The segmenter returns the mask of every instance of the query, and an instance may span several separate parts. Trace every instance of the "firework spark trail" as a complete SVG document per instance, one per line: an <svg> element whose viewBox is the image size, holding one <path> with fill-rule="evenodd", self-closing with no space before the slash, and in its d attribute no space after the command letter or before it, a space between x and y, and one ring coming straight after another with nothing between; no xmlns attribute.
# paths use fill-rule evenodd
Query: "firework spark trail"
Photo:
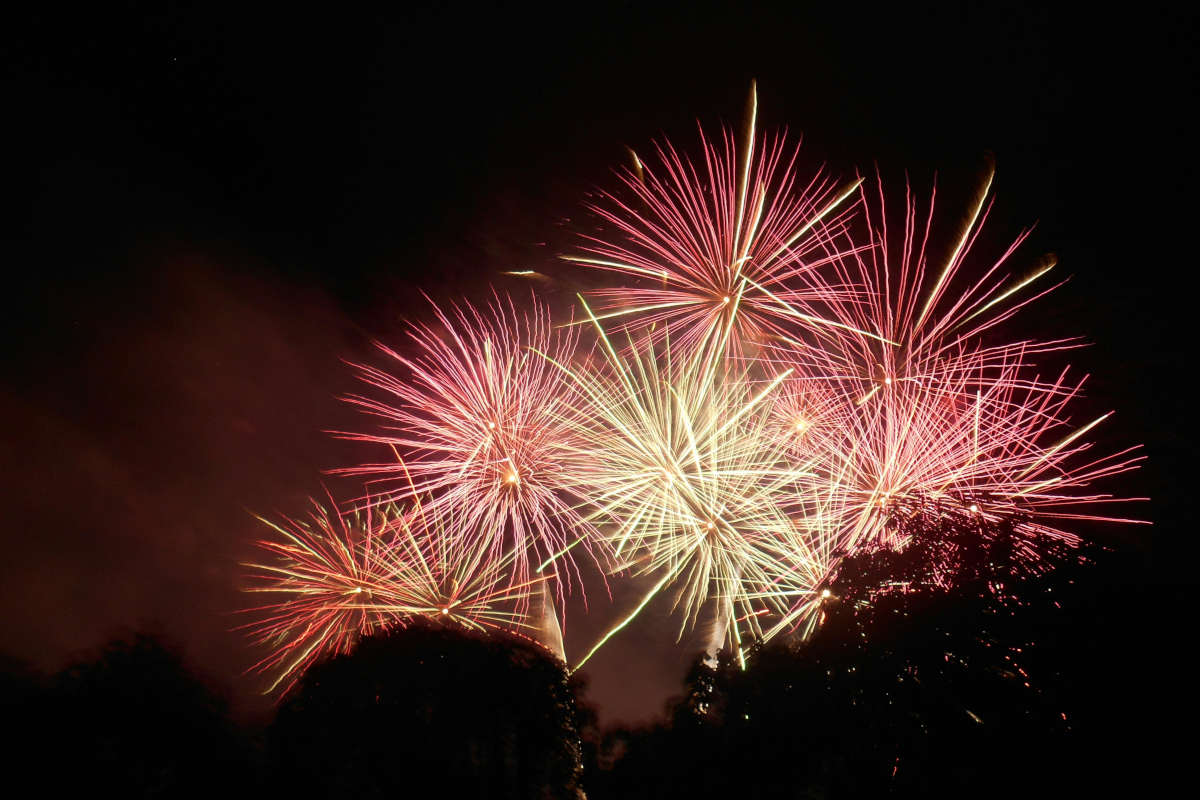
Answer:
<svg viewBox="0 0 1200 800"><path fill-rule="evenodd" d="M315 502L309 521L287 520L281 525L259 518L282 538L257 543L272 558L271 563L245 564L250 570L248 592L277 598L250 610L261 618L241 626L255 643L270 648L269 654L249 669L275 676L265 691L287 693L307 668L325 656L348 653L360 638L419 616L473 630L504 630L515 632L533 628L520 611L540 585L553 578L550 573L518 584L510 580L514 551L497 556L461 551L443 527L445 519L427 519L419 505L405 513L392 504L348 513L331 513Z"/></svg>
<svg viewBox="0 0 1200 800"><path fill-rule="evenodd" d="M352 395L348 401L384 422L380 432L340 434L356 440L387 444L398 455L395 461L348 468L338 472L369 477L371 491L384 501L425 500L425 513L433 517L452 516L456 523L449 535L460 549L497 556L510 549L515 553L512 579L517 585L530 580L532 564L564 551L555 582L560 597L570 582L579 578L572 543L582 543L582 551L598 559L594 542L565 491L567 477L574 472L577 449L571 444L570 389L556 369L533 350L568 362L576 348L577 331L553 329L547 309L535 300L531 312L518 312L510 298L497 297L484 312L465 304L447 312L434 306L439 328L416 324L411 332L412 353L379 347L402 370L402 377L376 367L356 365L361 379L388 399Z"/></svg>
<svg viewBox="0 0 1200 800"><path fill-rule="evenodd" d="M618 174L630 200L606 192L590 207L612 231L603 236L587 236L582 255L564 257L569 261L622 276L630 285L592 290L599 320L612 320L616 330L636 335L649 331L657 342L669 322L676 351L711 346L732 319L734 332L724 342L735 354L781 328L780 304L767 293L779 295L791 310L782 321L790 323L800 316L806 324L822 329L831 323L802 311L812 303L829 303L852 290L823 280L822 268L847 255L833 246L853 212L854 183L844 187L818 172L805 184L796 171L798 148L789 148L784 135L756 137L757 98L753 89L740 160L733 135L724 129L720 143L712 142L700 131L703 160L701 169L667 142L654 148L658 164L648 165L635 156L635 168Z"/></svg>
<svg viewBox="0 0 1200 800"><path fill-rule="evenodd" d="M585 303L588 315L595 322L607 360L607 370L582 370L554 360L575 384L584 406L563 419L572 420L575 440L591 457L575 476L586 489L590 509L586 517L608 541L619 566L637 575L658 575L660 580L637 608L642 609L654 593L669 587L675 589L673 608L682 610L681 634L695 623L704 604L711 601L730 640L736 645L742 626L759 636L761 610L782 611L785 602L770 588L782 553L796 566L803 560L809 575L824 575L834 547L829 541L796 542L800 534L791 514L800 515L805 495L801 486L812 474L786 452L791 440L776 434L770 400L789 372L756 381L749 374L731 375L719 349L673 351L670 336L631 343L624 356L614 347Z"/></svg>

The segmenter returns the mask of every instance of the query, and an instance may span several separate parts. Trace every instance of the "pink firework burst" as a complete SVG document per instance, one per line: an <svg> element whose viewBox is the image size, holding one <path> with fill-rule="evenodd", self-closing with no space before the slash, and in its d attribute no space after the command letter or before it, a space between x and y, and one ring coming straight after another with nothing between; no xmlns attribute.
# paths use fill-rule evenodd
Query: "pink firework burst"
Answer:
<svg viewBox="0 0 1200 800"><path fill-rule="evenodd" d="M847 537L849 545L886 540L893 516L931 513L983 518L1028 517L1019 527L1073 542L1075 534L1057 527L1053 520L1070 519L1113 520L1095 509L1097 504L1124 500L1086 489L1097 480L1132 469L1141 459L1134 448L1092 459L1086 434L1109 415L1078 425L1073 422L1070 407L1085 382L1068 378L1066 370L1050 382L1024 376L1027 370L1017 358L1007 368L972 369L966 356L943 379L929 385L908 381L889 386L848 416L847 439L834 460L836 482L844 488L852 528Z"/></svg>
<svg viewBox="0 0 1200 800"><path fill-rule="evenodd" d="M824 381L814 380L793 369L793 378L781 384L771 408L771 427L775 435L788 442L786 450L793 459L804 462L823 463L828 457L845 439L847 400L838 387Z"/></svg>
<svg viewBox="0 0 1200 800"><path fill-rule="evenodd" d="M783 134L756 138L756 95L752 91L743 151L739 160L733 134L723 129L720 142L710 141L700 129L702 160L699 167L668 142L655 146L656 164L646 164L634 155L634 167L618 173L628 198L605 192L590 207L606 224L604 235L587 235L582 255L566 256L567 260L618 275L626 285L592 290L599 320L615 320L616 328L633 334L646 329L660 337L668 322L676 349L718 346L736 353L766 336L801 322L827 331L837 325L806 312L812 302L830 302L848 290L823 280L820 268L845 255L834 246L852 212L854 184L842 187L819 171L806 183L796 169L797 148L789 147Z"/></svg>
<svg viewBox="0 0 1200 800"><path fill-rule="evenodd" d="M358 364L359 376L378 396L354 395L347 400L382 422L377 432L342 434L348 438L389 445L396 459L339 470L370 477L373 494L386 501L422 500L425 514L435 518L452 516L456 523L447 532L459 549L496 555L513 549L513 582L526 583L533 568L561 556L569 569L558 571L560 594L576 568L571 551L579 543L591 554L590 527L577 513L564 481L575 469L569 388L547 356L566 362L571 359L577 338L572 329L553 329L547 308L534 300L531 311L518 311L509 297L496 297L486 310L459 304L446 311L434 305L437 326L413 325L410 349L403 352L379 345L398 371Z"/></svg>
<svg viewBox="0 0 1200 800"><path fill-rule="evenodd" d="M1087 489L1094 481L1135 468L1140 459L1133 448L1093 459L1085 435L1108 416L1078 424L1070 411L1084 384L1064 371L1054 380L1042 380L1033 365L1038 356L1079 346L1073 339L995 343L996 327L1052 288L1026 290L1055 265L1053 257L1045 257L1024 277L1013 278L1006 267L1029 232L1023 232L977 279L967 279L965 267L988 211L992 172L990 165L981 189L973 201L968 218L940 264L928 255L934 203L922 214L910 191L906 193L902 223L890 225L881 188L874 205L864 193L862 204L870 245L833 265L839 279L864 287L857 301L827 308L845 327L873 331L874 337L845 334L815 349L795 340L776 340L770 347L816 382L835 387L847 400L840 416L845 436L833 455L831 478L847 493L848 545L881 541L890 513L911 513L930 504L972 514L1024 514L1037 521L1023 525L1066 540L1074 536L1048 522L1054 519L1120 519L1080 508L1119 500Z"/></svg>

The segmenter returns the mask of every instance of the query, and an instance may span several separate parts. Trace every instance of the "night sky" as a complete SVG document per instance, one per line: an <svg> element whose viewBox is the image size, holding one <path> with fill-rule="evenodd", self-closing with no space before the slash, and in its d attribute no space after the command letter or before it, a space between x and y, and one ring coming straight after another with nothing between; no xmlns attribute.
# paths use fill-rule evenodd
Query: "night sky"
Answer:
<svg viewBox="0 0 1200 800"><path fill-rule="evenodd" d="M1094 378L1080 412L1118 410L1098 439L1110 446L1145 443L1149 464L1108 488L1155 499L1140 510L1156 527L1099 532L1128 553L1130 591L1179 591L1195 582L1196 544L1183 503L1189 499L1194 353L1195 20L1139 2L1120 17L996 4L931 7L906 2L882 13L854 4L706 5L651 11L636 3L529 11L516 8L364 11L337 3L320 13L203 3L185 11L131 2L79 16L54 8L5 26L0 91L5 107L5 367L0 376L0 412L7 428L0 457L5 512L0 649L49 670L127 627L151 627L179 643L205 676L231 688L240 714L263 714L262 679L240 675L256 656L237 632L242 561L262 531L250 514L302 513L306 497L329 490L348 498L354 490L323 472L371 456L325 430L363 427L337 397L357 388L344 360L371 360L371 339L398 343L406 320L427 313L422 291L437 299L484 296L489 288L529 291L503 270L536 269L554 279L536 287L562 310L589 279L556 259L586 223L585 194L595 186L614 187L611 169L658 136L694 149L697 125L739 124L751 79L758 80L760 125L803 136L801 172L873 170L924 189L937 171L941 212L956 220L987 152L997 159L996 206L979 253L986 255L1035 222L1025 259L1053 250L1069 283L1022 315L1020 330L1046 336L1082 334L1095 344L1071 360ZM651 613L590 662L591 695L605 720L647 720L677 688L700 640L674 645L674 623ZM567 653L581 654L636 596L636 585L609 598L593 591L590 614L571 606Z"/></svg>

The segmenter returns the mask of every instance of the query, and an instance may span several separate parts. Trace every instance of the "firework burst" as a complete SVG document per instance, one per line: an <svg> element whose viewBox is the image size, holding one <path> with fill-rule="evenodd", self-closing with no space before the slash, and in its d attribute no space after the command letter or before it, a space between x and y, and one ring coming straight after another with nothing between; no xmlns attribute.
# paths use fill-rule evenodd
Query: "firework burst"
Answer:
<svg viewBox="0 0 1200 800"><path fill-rule="evenodd" d="M250 669L276 676L266 691L287 693L307 667L324 657L349 652L361 637L418 617L475 630L502 629L515 632L535 629L522 612L541 584L553 578L550 573L519 584L509 580L515 556L513 550L498 556L465 552L455 546L455 537L445 528L453 519L427 517L419 504L405 514L394 505L376 505L350 513L330 512L316 502L308 520L287 519L280 525L261 518L280 538L257 543L271 558L270 563L251 563L248 591L274 598L253 610L261 618L244 626L253 640L271 651Z"/></svg>
<svg viewBox="0 0 1200 800"><path fill-rule="evenodd" d="M655 147L656 164L647 164L634 155L634 167L618 173L628 198L605 192L590 207L610 232L604 236L586 235L581 255L565 257L570 261L618 275L631 283L592 291L599 318L632 335L648 330L657 340L669 324L676 351L711 346L717 338L735 353L798 321L827 331L838 324L805 312L811 303L830 303L848 290L823 280L821 268L844 256L835 246L852 212L855 183L844 187L819 172L805 183L796 170L797 149L789 146L784 135L756 137L757 100L753 88L740 160L733 135L725 129L718 144L700 132L703 160L700 168L668 142Z"/></svg>
<svg viewBox="0 0 1200 800"><path fill-rule="evenodd" d="M827 382L806 378L794 364L788 378L782 383L772 399L771 407L770 434L787 442L787 449L793 459L801 462L818 463L826 459L845 439L847 403L845 396Z"/></svg>
<svg viewBox="0 0 1200 800"><path fill-rule="evenodd" d="M574 330L553 330L547 309L535 301L531 312L518 312L510 299L497 297L485 311L464 304L447 312L434 306L438 328L418 324L411 332L411 354L380 346L383 353L402 369L400 377L377 367L358 365L359 377L386 400L354 395L347 400L383 422L378 433L343 434L349 438L388 445L396 456L394 461L361 466L339 471L370 477L372 492L385 501L408 501L422 497L426 516L453 518L454 526L446 526L456 546L468 553L484 553L495 557L512 550L514 584L528 581L532 565L580 545L591 553L588 525L580 519L565 490L568 476L576 471L569 390L558 370L534 351L569 362L578 340ZM568 553L558 591L578 570Z"/></svg>
<svg viewBox="0 0 1200 800"><path fill-rule="evenodd" d="M1004 268L1029 232L1025 232L976 280L966 280L964 268L987 214L991 166L945 262L938 266L927 256L933 205L922 215L910 191L906 194L902 224L889 226L882 191L873 205L864 194L861 204L871 245L834 264L836 279L864 287L859 300L824 310L844 323L843 332L857 327L875 332L874 338L845 334L815 346L798 338L778 337L769 345L770 358L792 366L807 378L802 384L816 399L808 401L838 422L826 425L819 447L828 449L825 508L838 519L847 553L860 548L903 547L917 520L954 518L981 531L1008 521L1021 541L1018 556L1028 570L1038 569L1040 539L1075 545L1078 536L1061 526L1065 520L1136 521L1101 513L1102 504L1129 501L1090 489L1096 481L1134 469L1142 459L1133 447L1096 458L1086 435L1110 415L1077 424L1071 410L1087 378L1070 378L1067 369L1051 379L1042 379L1034 366L1039 356L1080 346L1076 340L996 342L996 327L1053 287L1027 292L1028 287L1052 269L1055 259L1045 256L1026 277L1014 278ZM820 606L802 602L783 621L803 621Z"/></svg>
<svg viewBox="0 0 1200 800"><path fill-rule="evenodd" d="M1039 356L1079 346L1074 339L993 343L996 327L1053 288L1027 289L1056 265L1053 257L1043 257L1025 277L1013 277L1005 268L1029 233L1023 232L976 280L965 280L965 267L988 212L993 171L990 162L981 187L944 263L936 266L927 254L933 210L933 198L923 216L911 192L906 192L902 225L889 225L881 188L875 205L863 198L864 218L873 246L836 265L841 277L865 287L864 300L843 306L837 315L850 326L878 331L879 338L844 335L825 349L827 373L853 401L854 410L843 416L847 437L838 460L845 470L836 478L860 493L858 527L851 541L861 541L866 518L878 518L878 509L915 500L941 502L952 497L965 508L1020 511L1042 519L1066 517L1108 519L1098 514L1074 515L1060 508L1110 500L1110 496L1081 490L1097 480L1135 467L1134 448L1088 461L1083 436L1109 415L1081 424L1073 423L1070 407L1085 383L1063 371L1056 379L1042 380L1034 367ZM882 345L881 337L897 344Z"/></svg>
<svg viewBox="0 0 1200 800"><path fill-rule="evenodd" d="M674 607L683 612L680 634L695 623L706 602L715 606L716 630L737 647L744 631L760 636L762 616L782 609L783 600L774 589L780 564L786 564L791 576L805 575L815 584L826 572L833 545L821 537L814 540L805 513L803 483L813 475L808 465L787 453L790 440L775 432L770 399L790 372L755 380L749 373L731 375L717 349L673 352L669 335L656 342L649 336L619 354L594 317L608 369L582 370L559 364L574 383L585 406L573 414L575 439L590 456L577 474L592 510L586 515L608 542L619 568L659 578L639 608L663 589L674 590Z"/></svg>
<svg viewBox="0 0 1200 800"><path fill-rule="evenodd" d="M255 642L270 648L270 653L250 669L276 675L268 693L283 685L285 693L306 668L325 655L348 652L360 637L402 620L402 613L386 599L391 597L388 570L381 570L376 554L396 515L392 507L369 509L361 514L344 515L330 512L314 501L310 520L285 519L281 524L258 517L280 537L276 540L259 540L258 546L271 556L272 563L243 565L251 570L249 592L269 595L272 601L255 609L263 618L246 626Z"/></svg>

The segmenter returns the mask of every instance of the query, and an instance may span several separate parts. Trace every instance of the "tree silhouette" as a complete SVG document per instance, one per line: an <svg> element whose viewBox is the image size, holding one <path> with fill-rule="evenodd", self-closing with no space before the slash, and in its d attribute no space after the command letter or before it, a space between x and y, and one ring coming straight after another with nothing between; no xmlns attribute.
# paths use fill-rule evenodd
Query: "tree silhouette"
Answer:
<svg viewBox="0 0 1200 800"><path fill-rule="evenodd" d="M95 659L73 663L50 682L38 705L34 738L41 738L34 747L51 766L39 778L43 793L48 796L66 796L70 793L143 797L206 797L235 788L239 794L253 786L248 757L227 714L226 703L202 681L188 671L180 654L155 636L139 632L126 639L115 640L103 647Z"/></svg>
<svg viewBox="0 0 1200 800"><path fill-rule="evenodd" d="M364 638L351 654L334 657L311 668L283 704L268 735L281 784L305 796L340 797L410 797L421 786L438 798L572 798L579 796L581 749L574 690L563 665L538 646L512 636L483 635L420 622Z"/></svg>
<svg viewBox="0 0 1200 800"><path fill-rule="evenodd" d="M1081 577L1095 579L1094 562L1104 554L1097 548L1070 549L1017 530L1017 521L982 525L977 519L933 516L904 520L907 547L865 551L844 560L822 608L824 618L816 634L803 643L776 642L754 648L745 672L729 653L697 658L664 726L609 734L590 785L592 798L639 797L880 797L1023 796L1090 786L1103 790L1102 781L1085 778L1091 747L1111 728L1078 730L1081 711L1095 703L1088 660L1100 654L1076 584Z"/></svg>
<svg viewBox="0 0 1200 800"><path fill-rule="evenodd" d="M3 715L5 729L16 734L9 737L4 749L5 762L30 775L45 775L53 766L54 754L46 750L47 743L51 742L50 727L45 713L49 696L49 680L25 661L5 653L0 653L0 711Z"/></svg>

